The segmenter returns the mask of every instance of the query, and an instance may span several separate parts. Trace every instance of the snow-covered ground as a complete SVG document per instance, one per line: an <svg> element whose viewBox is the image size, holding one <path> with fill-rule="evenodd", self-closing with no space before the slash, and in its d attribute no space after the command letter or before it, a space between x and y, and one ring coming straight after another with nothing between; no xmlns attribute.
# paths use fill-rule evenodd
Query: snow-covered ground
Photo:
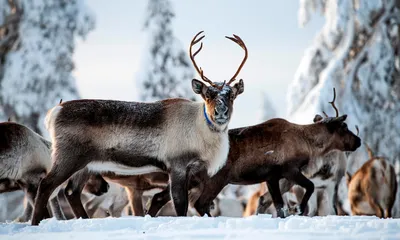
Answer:
<svg viewBox="0 0 400 240"><path fill-rule="evenodd" d="M379 219L375 217L360 216L352 217L333 216L323 217L302 217L296 216L283 219L272 218L268 214L243 218L218 217L214 218L202 217L164 217L152 218L148 216L144 217L135 217L109 218L101 219L58 221L54 219L49 219L41 222L40 226L31 226L25 223L4 223L0 225L0 239L27 239L31 240L38 239L44 240L51 239L61 240L66 239L191 239L259 239L294 239L298 240L307 239L400 239L400 219Z"/></svg>

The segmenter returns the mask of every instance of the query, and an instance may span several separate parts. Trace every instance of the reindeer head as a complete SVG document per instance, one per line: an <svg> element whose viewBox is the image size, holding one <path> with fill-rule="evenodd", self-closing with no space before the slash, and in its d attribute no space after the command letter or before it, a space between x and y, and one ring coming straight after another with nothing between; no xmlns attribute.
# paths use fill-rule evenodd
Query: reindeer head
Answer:
<svg viewBox="0 0 400 240"><path fill-rule="evenodd" d="M84 188L85 191L93 194L97 196L100 196L108 192L109 186L109 185L103 178L100 174L92 174L89 179Z"/></svg>
<svg viewBox="0 0 400 240"><path fill-rule="evenodd" d="M232 86L231 85L236 79L236 78L247 59L248 54L246 46L240 37L233 35L235 37L225 37L236 43L245 50L245 56L237 71L230 80L226 84L226 81L222 82L213 82L205 76L202 69L198 67L194 59L195 56L199 53L202 48L202 43L197 51L192 55L192 47L204 38L204 35L198 39L196 38L204 31L201 31L194 37L190 45L190 57L195 68L203 81L209 84L208 86L200 80L194 79L192 81L192 87L194 92L201 95L205 102L204 109L205 116L209 124L224 125L228 123L232 114L233 104L236 97L244 91L244 84L241 78L239 82Z"/></svg>
<svg viewBox="0 0 400 240"><path fill-rule="evenodd" d="M335 110L337 116L333 117L329 117L324 111L325 118L317 114L314 118L314 123L325 124L328 135L326 138L327 146L332 149L336 149L342 151L348 152L348 151L352 152L356 150L361 144L361 139L356 135L351 131L349 130L347 125L345 122L347 115L339 116L339 112L335 105L336 93L335 89L333 89L334 95L333 99L330 103ZM358 127L356 127L356 128L358 132Z"/></svg>

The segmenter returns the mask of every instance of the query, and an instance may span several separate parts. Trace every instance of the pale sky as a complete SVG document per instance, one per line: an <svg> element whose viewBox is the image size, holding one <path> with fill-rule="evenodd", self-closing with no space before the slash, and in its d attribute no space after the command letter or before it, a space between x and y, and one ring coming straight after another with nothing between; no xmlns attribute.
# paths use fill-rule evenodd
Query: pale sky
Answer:
<svg viewBox="0 0 400 240"><path fill-rule="evenodd" d="M295 73L305 49L312 43L314 37L323 24L322 17L318 15L313 17L312 21L304 28L299 28L297 20L299 1L279 0L281 1L269 0L246 1L240 0L172 0L176 16L174 23L174 30L176 37L181 41L183 49L187 49L192 38L198 31L204 30L206 35L202 52L196 57L198 65L202 67L207 77L215 81L222 81L231 77L242 60L244 53L242 49L223 36L235 34L239 35L245 42L249 52L248 60L238 77L244 79L245 91L235 100L234 111L230 127L237 127L260 123L260 111L262 102L261 93L267 94L274 106L279 117L286 117L286 95L288 86L293 79ZM78 41L74 57L76 66L75 74L80 92L83 98L109 99L139 101L135 81L135 76L139 70L146 32L142 31L147 0L85 0L96 16L96 29L90 33L85 41ZM187 79L187 85L191 85L191 79Z"/></svg>

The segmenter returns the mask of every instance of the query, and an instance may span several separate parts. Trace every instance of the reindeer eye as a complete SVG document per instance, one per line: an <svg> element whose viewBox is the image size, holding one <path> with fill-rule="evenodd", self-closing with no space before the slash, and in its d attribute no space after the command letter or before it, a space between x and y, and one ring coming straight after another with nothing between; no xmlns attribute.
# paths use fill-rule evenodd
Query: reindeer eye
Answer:
<svg viewBox="0 0 400 240"><path fill-rule="evenodd" d="M216 93L215 91L209 90L206 92L206 98L211 99L215 98L217 94Z"/></svg>

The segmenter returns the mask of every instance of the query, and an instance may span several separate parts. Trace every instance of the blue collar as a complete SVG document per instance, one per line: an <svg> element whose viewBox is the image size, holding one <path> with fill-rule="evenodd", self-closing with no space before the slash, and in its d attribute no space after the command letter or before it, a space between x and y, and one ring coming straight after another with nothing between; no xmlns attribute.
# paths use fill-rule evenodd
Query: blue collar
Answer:
<svg viewBox="0 0 400 240"><path fill-rule="evenodd" d="M207 113L206 112L206 108L205 103L203 108L204 110L204 116L206 120L206 121L210 128L211 127L213 130L215 128L211 121L208 117Z"/></svg>

